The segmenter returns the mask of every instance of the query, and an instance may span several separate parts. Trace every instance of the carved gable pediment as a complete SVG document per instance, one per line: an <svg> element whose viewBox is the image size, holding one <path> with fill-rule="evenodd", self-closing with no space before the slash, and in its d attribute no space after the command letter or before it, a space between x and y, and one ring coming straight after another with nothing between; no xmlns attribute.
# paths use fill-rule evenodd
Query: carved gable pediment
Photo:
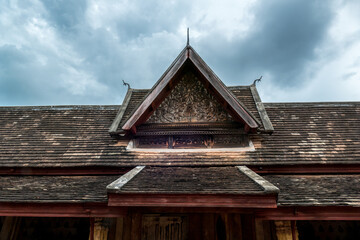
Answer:
<svg viewBox="0 0 360 240"><path fill-rule="evenodd" d="M244 106L230 91L191 47L187 46L179 55L137 107L122 126L122 129L128 134L138 134L138 129L144 128L144 125L165 124L171 124L175 125L192 123L189 125L200 124L214 124L234 122L241 125L247 131L255 131L259 126L258 122Z"/></svg>
<svg viewBox="0 0 360 240"><path fill-rule="evenodd" d="M147 124L156 123L203 123L226 122L233 121L231 116L215 98L204 85L195 75L193 72L189 71L184 74L171 92L163 101L146 122Z"/></svg>

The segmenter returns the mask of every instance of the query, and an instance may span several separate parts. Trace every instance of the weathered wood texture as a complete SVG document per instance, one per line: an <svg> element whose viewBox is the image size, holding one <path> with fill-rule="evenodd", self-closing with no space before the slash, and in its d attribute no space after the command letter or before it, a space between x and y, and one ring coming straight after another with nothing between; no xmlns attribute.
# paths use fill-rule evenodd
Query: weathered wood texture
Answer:
<svg viewBox="0 0 360 240"><path fill-rule="evenodd" d="M110 221L109 219L101 218L95 218L94 223L94 228L93 233L91 230L90 233L89 239L98 240L108 240L108 236L109 232ZM93 234L93 236L90 235Z"/></svg>
<svg viewBox="0 0 360 240"><path fill-rule="evenodd" d="M150 215L142 215L141 239L144 240L151 239L158 240L166 239L177 240L188 240L188 220L187 216L164 216L157 214L152 214Z"/></svg>
<svg viewBox="0 0 360 240"><path fill-rule="evenodd" d="M292 221L275 221L276 231L277 239L280 240L298 240L298 231L297 233L295 222L292 223Z"/></svg>
<svg viewBox="0 0 360 240"><path fill-rule="evenodd" d="M243 226L252 228L253 223L249 222L242 224L242 215L233 213L178 213L152 214L139 212L137 213L130 213L127 217L120 221L118 220L116 240L155 239L153 240L174 239L202 240L206 239L211 240L231 240L252 239L253 229L249 231L245 231L245 236L242 232ZM134 235L134 227L138 232ZM141 217L141 221L139 221L139 216ZM127 220L128 224L125 224Z"/></svg>

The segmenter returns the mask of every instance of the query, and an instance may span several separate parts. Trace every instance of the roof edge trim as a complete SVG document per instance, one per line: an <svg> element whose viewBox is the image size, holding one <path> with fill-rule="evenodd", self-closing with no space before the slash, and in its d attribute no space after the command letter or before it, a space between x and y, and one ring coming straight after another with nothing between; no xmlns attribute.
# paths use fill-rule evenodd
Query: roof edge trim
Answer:
<svg viewBox="0 0 360 240"><path fill-rule="evenodd" d="M255 85L256 84L252 84L251 86L250 84L250 88L254 101L260 117L264 128L264 132L267 133L272 133L274 130L273 126L269 117L267 113L264 105L261 100L260 96Z"/></svg>
<svg viewBox="0 0 360 240"><path fill-rule="evenodd" d="M126 109L127 109L129 103L133 92L134 90L130 88L129 88L126 94L122 104L117 114L110 127L108 132L111 134L115 134L118 128L124 114Z"/></svg>
<svg viewBox="0 0 360 240"><path fill-rule="evenodd" d="M233 109L248 126L252 128L259 128L259 123L257 120L250 112L233 94L208 65L206 63L194 49L190 45L189 47L190 53L189 58L196 67L207 80L224 99Z"/></svg>
<svg viewBox="0 0 360 240"><path fill-rule="evenodd" d="M257 184L264 189L264 192L269 193L273 193L277 194L280 192L279 188L278 188L268 181L247 167L245 166L236 166L239 170L241 172L251 179L252 180Z"/></svg>
<svg viewBox="0 0 360 240"><path fill-rule="evenodd" d="M185 62L188 58L186 53L188 48L189 47L185 47L177 57L154 85L149 92L144 98L143 102L134 110L125 123L122 127L123 130L130 130L136 123L142 115L151 104L156 98L157 96L156 92L161 92L166 86L170 80L174 77L178 70L183 66ZM156 89L159 91L154 91Z"/></svg>
<svg viewBox="0 0 360 240"><path fill-rule="evenodd" d="M113 182L109 184L106 188L108 192L115 192L119 190L133 178L145 168L145 166L137 166Z"/></svg>

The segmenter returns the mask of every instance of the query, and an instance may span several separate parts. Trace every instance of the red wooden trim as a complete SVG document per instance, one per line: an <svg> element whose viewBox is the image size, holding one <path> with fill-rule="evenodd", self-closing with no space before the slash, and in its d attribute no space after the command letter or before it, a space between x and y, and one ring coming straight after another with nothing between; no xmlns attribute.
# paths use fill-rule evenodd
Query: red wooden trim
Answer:
<svg viewBox="0 0 360 240"><path fill-rule="evenodd" d="M4 168L0 168L0 175L49 175L49 176L53 175L57 176L80 175L123 175L134 167L125 168L125 167L118 168L114 167L62 167L64 168L58 167L47 168L29 167L19 167L11 168L8 167Z"/></svg>
<svg viewBox="0 0 360 240"><path fill-rule="evenodd" d="M109 206L133 206L156 207L224 207L255 208L277 208L277 202L276 204L277 197L275 194L263 195L247 195L225 194L216 194L218 195L210 194L150 194L124 194L108 193L109 198L108 203Z"/></svg>
<svg viewBox="0 0 360 240"><path fill-rule="evenodd" d="M279 207L276 209L264 209L255 211L255 215L257 219L268 220L360 220L360 207L352 207L348 206L338 207L317 207L311 206L313 207Z"/></svg>
<svg viewBox="0 0 360 240"><path fill-rule="evenodd" d="M259 174L290 174L288 173L294 174L299 173L303 174L328 173L360 173L360 164L326 164L328 165L318 164L307 165L301 164L303 165L280 166L282 165L264 166L248 166L250 169Z"/></svg>
<svg viewBox="0 0 360 240"><path fill-rule="evenodd" d="M293 219L291 222L292 237L292 240L297 240L296 231L296 223Z"/></svg>
<svg viewBox="0 0 360 240"><path fill-rule="evenodd" d="M107 206L107 203L0 203L0 216L21 216L25 217L29 216L36 217L117 217L126 215L127 211L127 208L119 207L111 207Z"/></svg>
<svg viewBox="0 0 360 240"><path fill-rule="evenodd" d="M94 221L95 221L94 218L90 218L90 240L94 240L94 224L95 226Z"/></svg>

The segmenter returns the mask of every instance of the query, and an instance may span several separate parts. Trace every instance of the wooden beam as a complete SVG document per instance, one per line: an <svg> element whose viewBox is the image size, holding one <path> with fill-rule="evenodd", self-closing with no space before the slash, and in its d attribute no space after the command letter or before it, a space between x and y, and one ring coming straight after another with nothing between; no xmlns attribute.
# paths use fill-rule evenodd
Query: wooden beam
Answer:
<svg viewBox="0 0 360 240"><path fill-rule="evenodd" d="M15 168L0 168L0 175L21 175L25 176L29 175L34 176L34 175L39 176L37 175L46 176L57 176L90 175L123 175L133 168L131 167L54 167L50 168L28 167L17 167Z"/></svg>
<svg viewBox="0 0 360 240"><path fill-rule="evenodd" d="M111 207L107 206L107 203L0 203L0 216L12 216L35 217L117 217L126 215L127 211L127 208L121 207Z"/></svg>
<svg viewBox="0 0 360 240"><path fill-rule="evenodd" d="M310 207L279 207L276 209L271 210L269 209L255 210L255 216L257 219L270 220L356 220L356 221L360 220L360 208L358 207L345 206L339 207L332 207L328 206L318 207L312 206Z"/></svg>
<svg viewBox="0 0 360 240"><path fill-rule="evenodd" d="M262 174L293 174L302 173L307 174L328 173L330 174L335 173L339 174L344 173L360 173L360 164L310 164L308 165L300 164L298 165L283 165L261 166L247 166L252 170L257 173Z"/></svg>
<svg viewBox="0 0 360 240"><path fill-rule="evenodd" d="M124 193L110 193L107 194L109 198L108 203L109 206L116 206L139 207L143 206L148 207L228 207L232 208L236 207L245 208L277 208L277 194L259 195L248 195L226 194L163 194L141 193L137 194L131 193L128 194Z"/></svg>

